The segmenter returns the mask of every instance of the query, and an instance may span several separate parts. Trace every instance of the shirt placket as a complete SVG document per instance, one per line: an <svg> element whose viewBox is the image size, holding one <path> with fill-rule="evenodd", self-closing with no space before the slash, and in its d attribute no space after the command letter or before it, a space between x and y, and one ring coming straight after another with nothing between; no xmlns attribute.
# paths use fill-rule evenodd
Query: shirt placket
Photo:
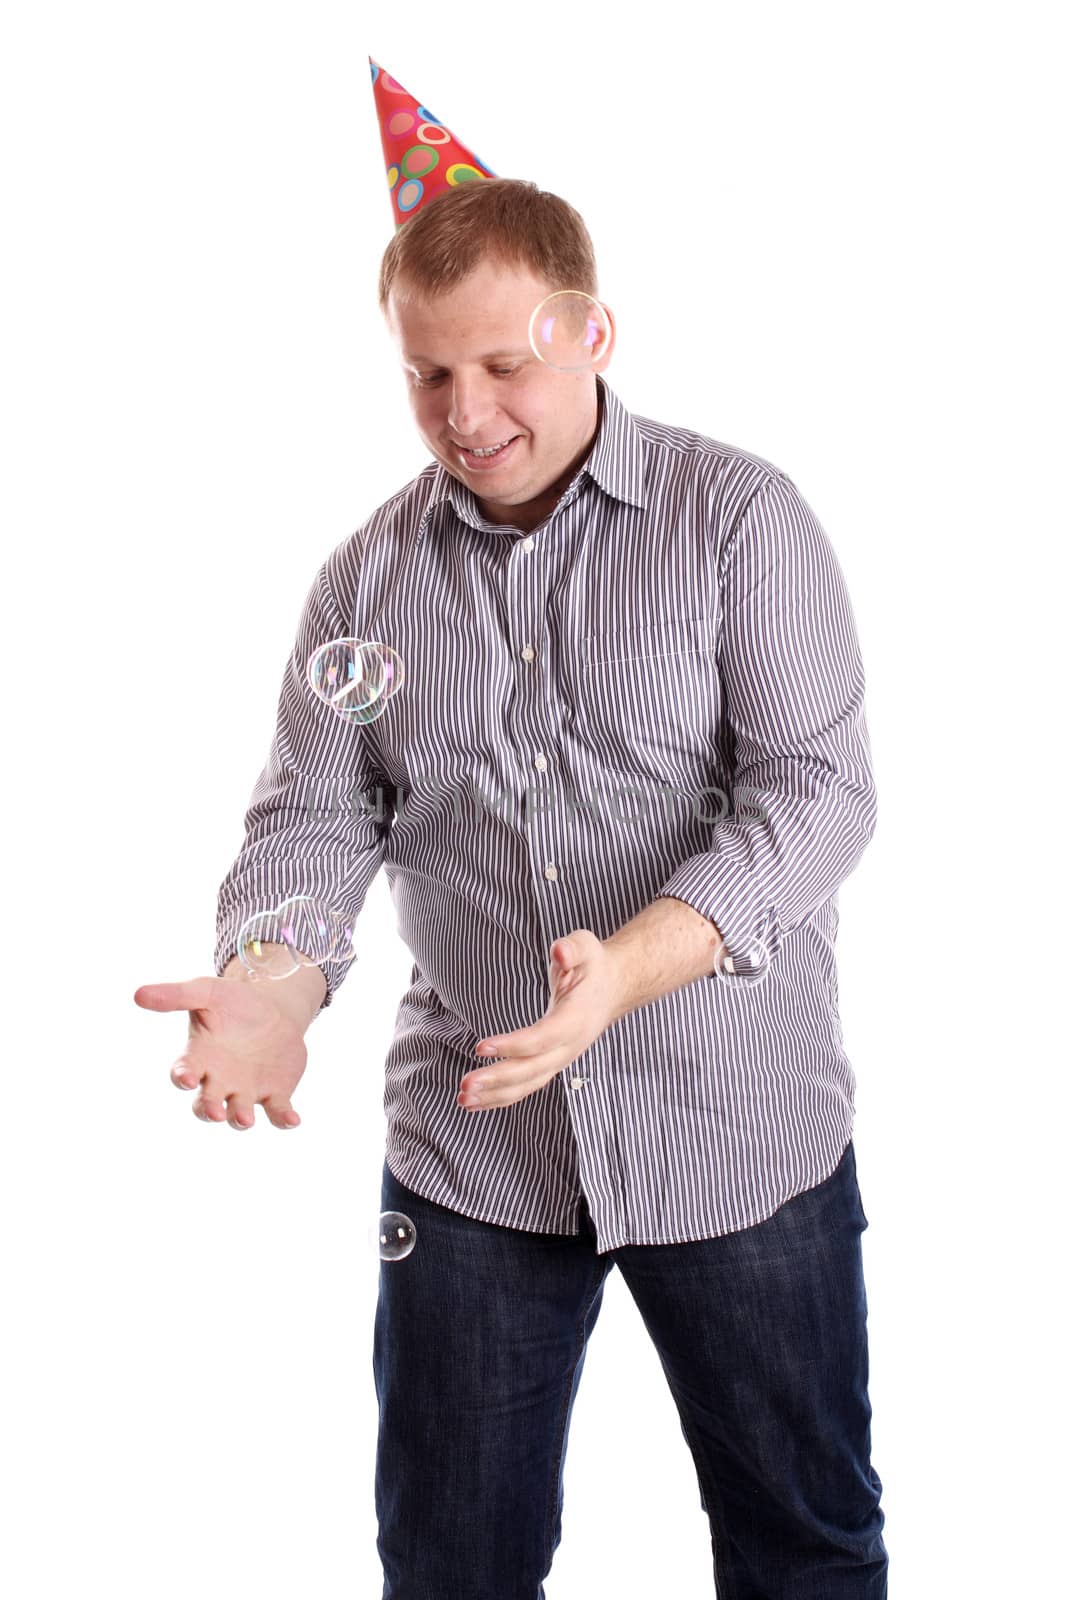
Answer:
<svg viewBox="0 0 1067 1600"><path fill-rule="evenodd" d="M577 893L573 852L577 833L560 782L558 749L551 706L553 664L548 658L547 595L554 589L553 561L563 559L560 545L536 533L517 541L508 558L508 614L512 631L511 644L517 675L512 739L518 767L526 776L523 811L535 902L542 931L545 959L552 943L585 921ZM606 1174L610 1193L624 1194L625 1182L613 1119L605 1127L596 1095L601 1048L599 1041L560 1074L580 1149L588 1136L596 1140L596 1151L586 1148L584 1165ZM564 537L564 529L556 522L556 541Z"/></svg>

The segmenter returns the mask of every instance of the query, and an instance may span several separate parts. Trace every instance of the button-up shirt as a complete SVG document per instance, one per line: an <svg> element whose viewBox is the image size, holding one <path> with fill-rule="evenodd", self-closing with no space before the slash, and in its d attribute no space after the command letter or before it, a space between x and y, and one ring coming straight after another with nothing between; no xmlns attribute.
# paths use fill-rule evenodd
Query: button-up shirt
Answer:
<svg viewBox="0 0 1067 1600"><path fill-rule="evenodd" d="M282 680L275 733L245 818L245 842L219 890L215 971L224 970L246 917L294 894L323 899L355 928L372 878L384 863L400 933L415 960L385 1062L386 1161L396 1178L420 1195L472 1218L523 1230L574 1235L584 1194L601 1253L623 1245L694 1241L749 1227L831 1174L852 1135L855 1078L842 1042L835 961L837 891L872 836L876 804L863 702L864 676L850 600L827 534L789 476L766 459L686 429L630 414L599 374L596 441L551 512L531 533L486 521L471 490L434 461L331 552L314 576ZM471 1113L456 1102L479 1039L535 1024L549 1006L549 949L555 939L582 927L605 939L661 895L683 900L719 928L734 973L713 972L621 1017L550 1083L512 1104ZM387 644L400 654L405 678L374 721L346 721L308 689L305 666L317 646L344 636ZM328 1006L351 964L325 962Z"/></svg>

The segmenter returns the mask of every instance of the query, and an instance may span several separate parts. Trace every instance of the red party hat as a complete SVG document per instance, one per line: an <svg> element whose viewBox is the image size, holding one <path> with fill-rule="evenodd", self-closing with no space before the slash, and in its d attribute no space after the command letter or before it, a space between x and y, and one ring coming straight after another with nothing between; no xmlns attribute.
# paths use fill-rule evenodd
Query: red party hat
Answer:
<svg viewBox="0 0 1067 1600"><path fill-rule="evenodd" d="M457 184L497 176L373 59L368 56L396 230L415 213Z"/></svg>

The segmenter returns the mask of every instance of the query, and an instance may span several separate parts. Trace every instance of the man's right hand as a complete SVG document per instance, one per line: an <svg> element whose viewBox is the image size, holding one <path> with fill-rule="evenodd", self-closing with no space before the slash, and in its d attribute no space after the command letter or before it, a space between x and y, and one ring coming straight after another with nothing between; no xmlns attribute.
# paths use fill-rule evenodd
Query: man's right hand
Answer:
<svg viewBox="0 0 1067 1600"><path fill-rule="evenodd" d="M302 967L288 978L250 980L235 960L221 977L202 977L185 982L143 985L132 996L137 1005L154 1011L189 1011L189 1035L183 1052L171 1067L171 1079L178 1088L200 1090L191 1110L203 1121L222 1122L241 1130L255 1126L255 1104L262 1104L269 1120L278 1128L297 1127L301 1121L290 1100L308 1062L303 1033L317 1012L327 984L319 967Z"/></svg>

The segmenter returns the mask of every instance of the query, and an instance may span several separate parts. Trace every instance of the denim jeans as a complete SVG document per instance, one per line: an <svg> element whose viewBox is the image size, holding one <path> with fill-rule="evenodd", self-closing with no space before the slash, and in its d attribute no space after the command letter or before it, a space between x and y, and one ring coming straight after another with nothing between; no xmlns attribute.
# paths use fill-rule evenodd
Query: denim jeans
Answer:
<svg viewBox="0 0 1067 1600"><path fill-rule="evenodd" d="M757 1225L718 1238L678 1244L624 1246L599 1257L585 1201L577 1236L532 1233L474 1220L419 1197L384 1170L380 1206L407 1214L416 1226L416 1247L406 1259L381 1263L373 1356L379 1416L375 1490L385 1600L544 1600L543 1582L561 1539L564 1464L574 1400L608 1274L617 1263L655 1345L695 1464L702 1508L709 1519L718 1600L884 1600L888 1586L880 1480L870 1461L867 1331L860 1237L866 1226L850 1141L834 1173ZM635 1448L634 1471L648 1470Z"/></svg>

